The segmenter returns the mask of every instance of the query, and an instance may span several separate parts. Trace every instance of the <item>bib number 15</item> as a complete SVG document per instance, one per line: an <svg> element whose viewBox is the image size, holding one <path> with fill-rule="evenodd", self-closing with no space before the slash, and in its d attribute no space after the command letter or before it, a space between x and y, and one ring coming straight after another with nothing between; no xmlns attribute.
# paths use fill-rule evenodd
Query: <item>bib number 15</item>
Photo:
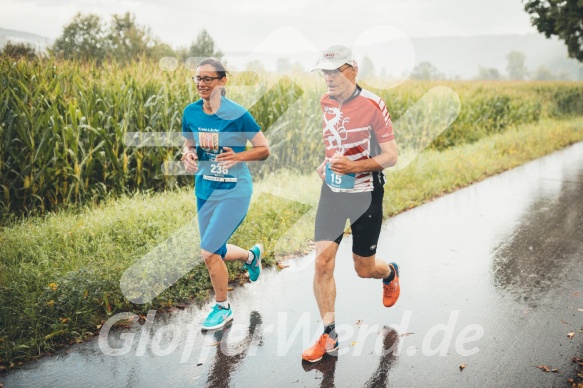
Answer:
<svg viewBox="0 0 583 388"><path fill-rule="evenodd" d="M341 176L336 174L332 172L330 175L330 179L332 184L339 185L341 185L342 181L342 177Z"/></svg>
<svg viewBox="0 0 583 388"><path fill-rule="evenodd" d="M326 183L331 187L341 189L353 189L355 181L355 174L338 174L331 170L329 163L326 163Z"/></svg>

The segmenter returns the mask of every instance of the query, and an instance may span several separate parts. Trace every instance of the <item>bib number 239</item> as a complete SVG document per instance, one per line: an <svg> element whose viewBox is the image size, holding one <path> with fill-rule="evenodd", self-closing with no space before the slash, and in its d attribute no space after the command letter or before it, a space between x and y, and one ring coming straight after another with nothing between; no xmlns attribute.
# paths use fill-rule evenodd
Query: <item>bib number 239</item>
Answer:
<svg viewBox="0 0 583 388"><path fill-rule="evenodd" d="M228 174L228 169L226 168L224 168L218 164L212 163L210 167L211 167L211 174L216 175L221 175Z"/></svg>
<svg viewBox="0 0 583 388"><path fill-rule="evenodd" d="M325 171L326 175L326 183L331 187L341 189L354 189L355 174L339 174L331 170L329 163L326 163L326 167Z"/></svg>

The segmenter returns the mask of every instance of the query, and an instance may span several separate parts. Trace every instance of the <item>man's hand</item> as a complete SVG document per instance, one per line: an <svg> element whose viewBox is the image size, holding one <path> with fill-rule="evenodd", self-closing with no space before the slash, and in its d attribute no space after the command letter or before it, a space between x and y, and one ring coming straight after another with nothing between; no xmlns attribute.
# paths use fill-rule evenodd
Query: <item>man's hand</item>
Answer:
<svg viewBox="0 0 583 388"><path fill-rule="evenodd" d="M342 154L336 152L333 157L329 159L330 165L331 170L339 174L344 175L357 172L356 167L356 163L352 161Z"/></svg>
<svg viewBox="0 0 583 388"><path fill-rule="evenodd" d="M325 159L319 167L317 167L316 172L317 172L319 177L324 181L325 181L325 166L328 161L328 159Z"/></svg>

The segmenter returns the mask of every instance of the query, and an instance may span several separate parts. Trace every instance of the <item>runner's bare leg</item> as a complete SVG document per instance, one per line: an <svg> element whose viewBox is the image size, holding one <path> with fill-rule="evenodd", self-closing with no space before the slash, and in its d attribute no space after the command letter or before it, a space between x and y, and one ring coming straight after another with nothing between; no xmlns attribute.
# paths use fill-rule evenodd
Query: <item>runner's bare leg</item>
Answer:
<svg viewBox="0 0 583 388"><path fill-rule="evenodd" d="M357 273L359 277L364 278L384 279L389 276L391 272L390 268L386 262L380 259L376 258L376 255L365 257L353 253L354 266Z"/></svg>
<svg viewBox="0 0 583 388"><path fill-rule="evenodd" d="M328 325L335 320L335 307L336 289L334 277L335 259L338 248L338 244L331 241L320 241L316 243L316 256L314 282L313 284L315 297L317 302L321 317L324 325Z"/></svg>

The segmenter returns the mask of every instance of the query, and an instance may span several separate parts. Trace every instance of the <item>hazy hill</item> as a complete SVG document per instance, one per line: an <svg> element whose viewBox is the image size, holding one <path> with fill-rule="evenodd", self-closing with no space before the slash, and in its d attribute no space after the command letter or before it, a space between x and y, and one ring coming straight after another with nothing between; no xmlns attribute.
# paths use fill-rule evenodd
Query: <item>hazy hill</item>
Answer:
<svg viewBox="0 0 583 388"><path fill-rule="evenodd" d="M529 34L527 35L493 35L458 37L453 36L437 37L422 37L378 42L365 46L353 48L357 59L361 65L365 63L365 56L376 74L399 78L404 74L408 74L415 65L424 62L429 62L447 78L473 79L478 75L480 67L489 68L496 68L502 77L508 77L506 56L513 51L519 51L525 54L525 65L531 75L541 66L547 66L555 75L564 70L572 80L583 80L583 64L568 57L564 43L555 39L546 39L542 34ZM256 60L262 63L269 70L274 70L279 60L287 59L288 67L296 62L306 70L311 69L317 61L319 53L306 51L293 53L253 52L254 58L245 57L249 53L239 52L227 52L226 56L231 58L230 64L240 68L245 68L244 62ZM242 63L238 63L234 58L241 58Z"/></svg>
<svg viewBox="0 0 583 388"><path fill-rule="evenodd" d="M36 50L45 51L47 47L53 44L53 39L30 33L19 31L0 28L0 48L4 47L9 40L13 43L23 43L32 45Z"/></svg>
<svg viewBox="0 0 583 388"><path fill-rule="evenodd" d="M526 35L504 35L457 37L413 38L412 41L416 50L416 62L428 61L448 77L459 76L464 79L473 77L478 74L479 66L497 68L501 74L506 75L506 55L512 51L521 51L526 55L525 65L532 72L543 64L554 71L564 70L572 73L573 79L578 77L583 81L583 72L579 73L583 66L577 61L573 59L568 59L567 50L563 42L553 39L547 39L541 34L530 34Z"/></svg>

